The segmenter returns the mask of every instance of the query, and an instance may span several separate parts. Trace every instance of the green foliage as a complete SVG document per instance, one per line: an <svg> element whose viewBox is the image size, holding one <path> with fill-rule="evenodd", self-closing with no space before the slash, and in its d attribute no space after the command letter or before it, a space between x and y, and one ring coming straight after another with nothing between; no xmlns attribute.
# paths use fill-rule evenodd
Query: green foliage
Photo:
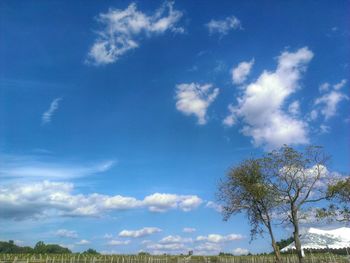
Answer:
<svg viewBox="0 0 350 263"><path fill-rule="evenodd" d="M94 249L90 248L88 249L87 250L82 253L84 254L97 255L101 254Z"/></svg>
<svg viewBox="0 0 350 263"><path fill-rule="evenodd" d="M44 242L40 241L36 244L34 248L28 247L22 247L18 246L11 240L8 242L0 242L0 253L10 254L15 253L24 253L45 254L64 254L71 253L71 251L67 248L65 248L55 244L44 244Z"/></svg>
<svg viewBox="0 0 350 263"><path fill-rule="evenodd" d="M13 240L8 241L10 242L6 242L0 241L0 253L9 253L7 254L16 253L33 253L33 249L30 247L22 247L15 245Z"/></svg>
<svg viewBox="0 0 350 263"><path fill-rule="evenodd" d="M251 229L251 234L252 240L258 233L262 233L263 229L270 223L271 214L271 210L277 205L274 193L267 185L264 175L261 171L260 159L248 159L230 169L224 180L220 181L219 190L217 194L219 202L222 204L224 220L228 220L233 215L245 212L247 215L252 228Z"/></svg>
<svg viewBox="0 0 350 263"><path fill-rule="evenodd" d="M294 242L294 238L292 237L290 237L286 239L281 239L280 241L276 242L276 243L280 249L284 249L283 248L288 246L289 245Z"/></svg>

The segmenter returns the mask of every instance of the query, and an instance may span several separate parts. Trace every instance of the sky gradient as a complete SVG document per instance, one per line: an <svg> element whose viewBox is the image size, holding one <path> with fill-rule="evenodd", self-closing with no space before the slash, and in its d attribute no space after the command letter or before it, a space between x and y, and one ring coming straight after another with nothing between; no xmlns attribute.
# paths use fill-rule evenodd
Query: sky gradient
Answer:
<svg viewBox="0 0 350 263"><path fill-rule="evenodd" d="M34 245L36 241L61 244L75 251L82 251L90 247L106 253L133 253L141 251L156 253L185 253L191 248L198 254L216 254L221 251L238 253L270 251L268 237L262 237L249 244L249 226L244 215L238 215L224 223L214 196L218 182L231 166L250 156L256 156L287 143L298 148L311 144L323 145L332 158L330 171L349 174L349 56L349 1L174 1L5 1L0 4L0 240L14 239L20 245ZM277 238L287 238L292 232L288 228L278 229Z"/></svg>

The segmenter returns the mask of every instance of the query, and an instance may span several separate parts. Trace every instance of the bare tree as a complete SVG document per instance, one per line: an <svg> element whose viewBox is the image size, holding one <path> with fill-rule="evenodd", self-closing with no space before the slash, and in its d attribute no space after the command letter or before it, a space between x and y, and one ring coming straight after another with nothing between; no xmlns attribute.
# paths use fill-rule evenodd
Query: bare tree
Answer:
<svg viewBox="0 0 350 263"><path fill-rule="evenodd" d="M270 236L272 245L275 255L276 262L281 262L281 258L279 248L276 243L272 227L272 216L274 207L276 207L278 202L271 188L267 186L266 181L261 171L260 159L249 159L232 168L220 183L218 193L217 192L218 200L223 207L222 211L224 220L228 220L233 215L240 213L246 213L251 226L251 241L257 234L261 234L265 229Z"/></svg>
<svg viewBox="0 0 350 263"><path fill-rule="evenodd" d="M285 212L280 214L292 224L294 230L293 234L296 251L300 262L304 262L300 238L300 219L307 214L307 210L311 208L314 203L331 198L334 193L327 191L327 187L332 184L333 179L326 166L329 158L323 151L322 147L316 146L307 147L304 151L299 151L287 146L283 147L268 154L263 159L262 164L264 177L268 178L268 184L276 194L276 197L280 199L280 208Z"/></svg>

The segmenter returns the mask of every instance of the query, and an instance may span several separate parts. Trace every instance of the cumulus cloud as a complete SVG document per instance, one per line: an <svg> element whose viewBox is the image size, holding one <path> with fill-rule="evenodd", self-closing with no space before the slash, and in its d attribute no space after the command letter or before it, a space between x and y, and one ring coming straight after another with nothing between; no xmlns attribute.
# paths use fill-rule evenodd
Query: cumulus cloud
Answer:
<svg viewBox="0 0 350 263"><path fill-rule="evenodd" d="M221 243L233 241L240 240L244 238L242 235L238 234L221 235L217 234L210 234L206 236L199 236L195 239L198 241L204 241L212 243Z"/></svg>
<svg viewBox="0 0 350 263"><path fill-rule="evenodd" d="M214 100L215 100L219 93L219 88L213 88L213 84L207 84L201 85L197 83L184 83L176 86L176 106L177 110L178 110L186 115L195 115L198 119L198 124L202 125L206 124L207 120L206 116L208 108Z"/></svg>
<svg viewBox="0 0 350 263"><path fill-rule="evenodd" d="M301 77L301 73L305 71L306 66L313 56L313 54L306 46L294 52L284 51L278 58L278 64L276 70L272 72L264 71L255 82L250 83L243 87L243 94L238 97L238 104L230 109L229 117L224 120L224 124L229 125L233 125L236 118L240 118L245 125L241 131L244 135L252 137L252 142L257 146L262 146L267 149L275 148L285 144L303 144L308 143L308 126L306 122L284 111L284 105L288 97L299 89L299 81Z"/></svg>
<svg viewBox="0 0 350 263"><path fill-rule="evenodd" d="M87 62L92 64L99 65L114 63L122 56L129 51L139 47L139 39L143 36L149 37L162 34L167 31L171 31L176 33L180 33L184 32L184 28L176 26L183 14L179 11L174 9L173 2L166 2L157 10L152 15L148 15L138 10L136 4L132 3L124 10L110 8L108 12L99 14L98 21L102 26L102 30L98 31L98 36L91 48L88 54Z"/></svg>
<svg viewBox="0 0 350 263"><path fill-rule="evenodd" d="M323 95L316 99L314 103L314 104L316 108L311 112L312 115L310 116L313 120L317 118L318 114L319 113L323 115L325 119L326 120L327 120L337 114L337 109L340 102L344 100L349 100L349 97L339 90L345 86L347 81L344 79L338 83L334 85L333 84L333 89L329 89L330 85L327 83L328 84L328 88L326 89L324 88L319 91L323 93ZM326 84L322 84L321 87L325 85Z"/></svg>
<svg viewBox="0 0 350 263"><path fill-rule="evenodd" d="M78 236L77 232L75 231L64 229L60 229L56 231L55 235L59 237L68 238L77 238Z"/></svg>
<svg viewBox="0 0 350 263"><path fill-rule="evenodd" d="M110 211L117 211L146 208L152 211L160 211L164 212L171 209L178 209L184 211L189 211L198 207L202 201L198 196L192 195L181 195L157 193L147 196L142 200L132 197L117 195L112 196L95 193L89 194L73 194L74 186L72 183L44 181L40 182L27 184L9 184L0 187L0 218L21 219L52 215L59 216L67 216L74 217L78 216L87 217L98 217Z"/></svg>
<svg viewBox="0 0 350 263"><path fill-rule="evenodd" d="M42 114L42 123L43 125L47 124L51 122L52 117L57 110L58 110L60 101L63 99L61 98L55 98L50 104L49 108Z"/></svg>
<svg viewBox="0 0 350 263"><path fill-rule="evenodd" d="M196 229L194 228L189 227L185 227L184 229L183 227L183 232L186 233L192 233L196 231Z"/></svg>
<svg viewBox="0 0 350 263"><path fill-rule="evenodd" d="M247 255L249 252L249 250L244 248L237 248L233 250L233 254L237 256Z"/></svg>
<svg viewBox="0 0 350 263"><path fill-rule="evenodd" d="M227 34L232 30L237 30L242 29L242 26L240 20L234 16L229 16L222 20L216 20L212 19L211 21L206 24L206 26L208 29L210 34L218 34L222 36Z"/></svg>
<svg viewBox="0 0 350 263"><path fill-rule="evenodd" d="M150 211L159 212L163 212L169 209L178 209L182 210L186 212L191 210L194 208L198 207L202 202L202 201L198 196L192 195L180 195L160 193L155 193L144 198L143 203L145 205L149 208Z"/></svg>
<svg viewBox="0 0 350 263"><path fill-rule="evenodd" d="M254 63L254 59L253 59L249 61L244 61L240 63L235 67L232 70L232 80L234 84L241 84L246 80L248 75L249 75L251 70Z"/></svg>
<svg viewBox="0 0 350 263"><path fill-rule="evenodd" d="M121 237L127 237L136 238L148 236L153 234L158 233L162 231L160 228L154 227L144 227L144 228L137 230L122 230L118 235Z"/></svg>

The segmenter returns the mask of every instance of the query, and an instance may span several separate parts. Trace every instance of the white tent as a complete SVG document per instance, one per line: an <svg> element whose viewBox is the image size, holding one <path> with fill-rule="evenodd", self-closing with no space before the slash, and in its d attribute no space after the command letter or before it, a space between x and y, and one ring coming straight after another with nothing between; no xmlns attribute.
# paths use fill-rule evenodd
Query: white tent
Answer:
<svg viewBox="0 0 350 263"><path fill-rule="evenodd" d="M329 248L334 249L343 248L347 247L348 249L350 246L350 228L344 227L331 230L325 230L314 228L310 228L306 233L301 235L300 239L302 244L302 249L325 249ZM281 250L282 253L295 248L294 241L293 243L282 249Z"/></svg>

